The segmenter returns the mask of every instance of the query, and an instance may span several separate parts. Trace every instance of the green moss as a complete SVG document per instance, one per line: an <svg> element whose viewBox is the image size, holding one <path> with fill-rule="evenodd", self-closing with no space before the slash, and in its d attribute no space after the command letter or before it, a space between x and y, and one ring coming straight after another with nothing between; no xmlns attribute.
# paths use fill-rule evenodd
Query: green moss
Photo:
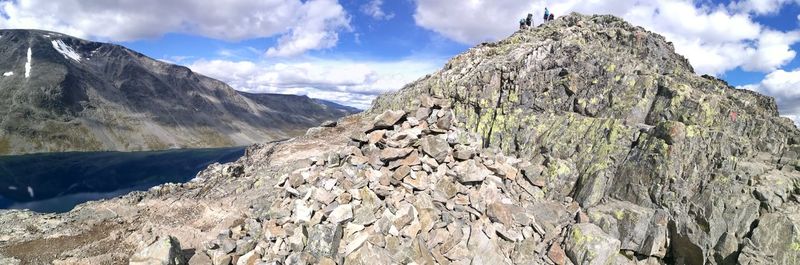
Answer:
<svg viewBox="0 0 800 265"><path fill-rule="evenodd" d="M615 64L611 64L606 67L606 71L610 72L614 72L616 70L616 66Z"/></svg>

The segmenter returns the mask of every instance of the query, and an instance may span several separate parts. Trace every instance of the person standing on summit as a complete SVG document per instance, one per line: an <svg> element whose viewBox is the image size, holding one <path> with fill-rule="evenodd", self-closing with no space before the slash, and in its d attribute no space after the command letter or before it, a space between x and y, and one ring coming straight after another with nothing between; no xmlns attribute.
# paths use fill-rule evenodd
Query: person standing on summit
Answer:
<svg viewBox="0 0 800 265"><path fill-rule="evenodd" d="M548 21L550 14L549 8L545 7L544 14L544 22L546 23Z"/></svg>
<svg viewBox="0 0 800 265"><path fill-rule="evenodd" d="M529 13L527 16L526 21L526 26L529 28L531 28L533 23L533 14Z"/></svg>

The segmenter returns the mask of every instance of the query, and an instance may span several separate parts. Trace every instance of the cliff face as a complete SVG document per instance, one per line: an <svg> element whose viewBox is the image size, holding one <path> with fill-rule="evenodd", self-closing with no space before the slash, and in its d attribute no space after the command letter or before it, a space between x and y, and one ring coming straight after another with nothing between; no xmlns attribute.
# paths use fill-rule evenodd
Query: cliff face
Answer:
<svg viewBox="0 0 800 265"><path fill-rule="evenodd" d="M112 200L88 203L65 215L40 215L16 210L0 214L0 249L0 260L36 262L38 250L48 250L45 260L76 264L138 260L172 260L181 249L196 250L186 257L193 264L229 264L265 262L292 264L336 263L359 264L699 264L796 264L800 258L800 192L800 133L790 120L778 116L775 100L750 91L736 90L719 79L698 76L665 39L613 17L572 14L528 31L522 31L501 42L481 45L454 58L441 70L377 100L372 110L345 119L335 127L310 130L308 135L283 143L252 146L238 162L211 166L190 183L165 185ZM53 245L70 238L93 238L89 243Z"/></svg>
<svg viewBox="0 0 800 265"><path fill-rule="evenodd" d="M0 30L0 108L0 154L14 154L40 152L109 150L126 151L180 148L233 146L288 138L302 134L308 128L329 120L352 114L352 110L328 106L305 97L277 95L243 95L221 82L195 73L185 67L163 63L117 45L91 42L52 32L24 30Z"/></svg>
<svg viewBox="0 0 800 265"><path fill-rule="evenodd" d="M664 211L669 215L670 255L672 261L696 264L730 261L746 263L773 256L772 262L789 263L798 257L794 242L800 242L800 223L788 221L797 219L798 158L800 133L790 120L779 117L774 99L749 91L735 89L718 79L696 75L686 59L675 53L671 44L662 37L613 17L570 15L529 31L519 32L499 43L484 44L454 58L442 70L409 85L397 93L381 96L372 112L405 108L421 95L434 95L448 100L460 125L482 136L484 147L495 147L527 159L546 157L547 180L541 196L550 199L573 198L591 213L593 209L616 208L619 202L631 203L647 209ZM622 232L623 224L589 215L609 233Z"/></svg>

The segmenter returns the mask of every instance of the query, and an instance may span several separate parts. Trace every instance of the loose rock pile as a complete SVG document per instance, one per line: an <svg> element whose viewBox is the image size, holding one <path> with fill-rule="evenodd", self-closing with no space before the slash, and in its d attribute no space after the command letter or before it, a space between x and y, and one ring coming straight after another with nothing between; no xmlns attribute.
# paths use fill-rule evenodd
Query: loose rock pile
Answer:
<svg viewBox="0 0 800 265"><path fill-rule="evenodd" d="M416 112L388 111L375 118L373 126L364 132L353 134L350 147L338 153L331 153L317 159L308 167L284 176L276 190L283 193L280 200L273 202L266 215L249 219L221 233L218 238L208 242L206 252L215 264L522 264L569 264L571 259L584 264L605 264L619 253L620 241L607 235L597 226L587 223L571 227L577 217L582 222L589 222L576 202L544 200L542 189L547 174L545 165L551 163L545 155L533 163L505 156L496 151L481 148L480 138L455 127L452 112L442 100L424 97Z"/></svg>

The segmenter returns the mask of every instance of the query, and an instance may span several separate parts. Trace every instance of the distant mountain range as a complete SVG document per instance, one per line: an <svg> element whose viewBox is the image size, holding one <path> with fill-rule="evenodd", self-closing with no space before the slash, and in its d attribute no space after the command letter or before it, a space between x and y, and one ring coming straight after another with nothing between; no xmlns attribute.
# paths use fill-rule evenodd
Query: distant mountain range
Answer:
<svg viewBox="0 0 800 265"><path fill-rule="evenodd" d="M118 45L87 41L58 33L33 30L0 30L0 129L0 154L14 154L44 152L113 150L122 151L154 150L176 148L215 147L242 145L294 137L323 122L359 112L357 109L303 96L268 94L254 94L239 92L222 82L193 72L188 68L159 61Z"/></svg>

